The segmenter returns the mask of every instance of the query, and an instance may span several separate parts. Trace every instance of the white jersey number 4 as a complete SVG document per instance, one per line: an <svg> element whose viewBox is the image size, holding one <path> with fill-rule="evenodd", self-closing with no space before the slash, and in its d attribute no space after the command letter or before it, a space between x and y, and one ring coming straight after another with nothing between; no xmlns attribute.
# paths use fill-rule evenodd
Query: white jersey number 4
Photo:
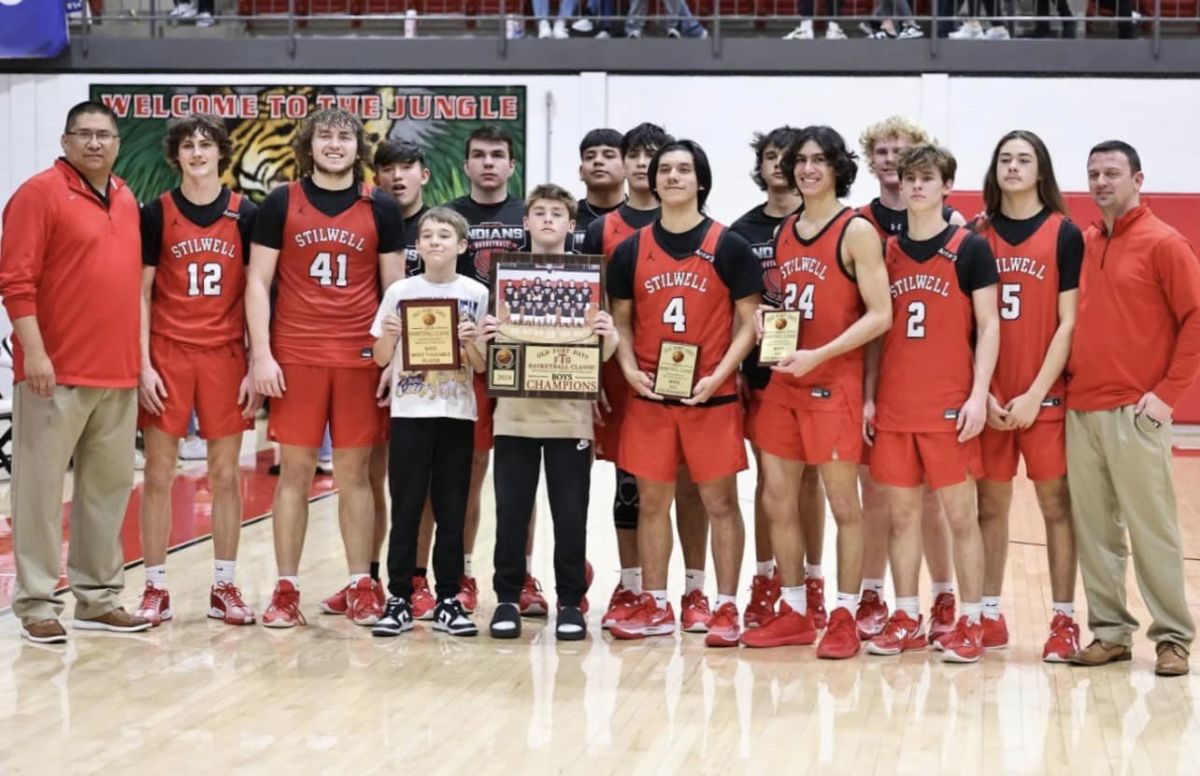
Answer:
<svg viewBox="0 0 1200 776"><path fill-rule="evenodd" d="M673 332L681 333L686 331L686 317L684 309L684 297L673 297L668 303L662 314L662 322L671 326Z"/></svg>

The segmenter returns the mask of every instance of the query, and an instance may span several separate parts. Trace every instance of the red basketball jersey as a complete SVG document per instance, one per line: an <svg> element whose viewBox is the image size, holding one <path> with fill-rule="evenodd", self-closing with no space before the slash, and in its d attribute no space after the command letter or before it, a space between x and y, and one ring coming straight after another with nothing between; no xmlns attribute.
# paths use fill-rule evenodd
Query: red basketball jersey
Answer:
<svg viewBox="0 0 1200 776"><path fill-rule="evenodd" d="M602 253L606 258L610 258L618 245L637 231L634 227L630 226L621 215L619 209L609 212L603 216L602 233Z"/></svg>
<svg viewBox="0 0 1200 776"><path fill-rule="evenodd" d="M1058 238L1064 217L1053 212L1028 239L1017 245L1007 243L996 229L985 226L980 233L987 239L996 258L999 279L1000 351L991 384L993 394L1003 405L1028 390L1040 370L1051 341L1059 325L1058 306L1059 287ZM1061 374L1046 395L1038 420L1057 420L1065 417L1065 382Z"/></svg>
<svg viewBox="0 0 1200 776"><path fill-rule="evenodd" d="M856 213L866 219L876 231L879 235L881 240L886 242L890 235L889 231L882 226L876 218L870 202L857 208Z"/></svg>
<svg viewBox="0 0 1200 776"><path fill-rule="evenodd" d="M150 332L200 349L217 347L232 341L242 341L245 335L244 296L246 281L244 267L244 247L239 227L238 217L242 196L231 192L225 213L213 224L204 228L189 220L177 207L170 191L159 197L163 219L162 247L155 273L152 297Z"/></svg>
<svg viewBox="0 0 1200 776"><path fill-rule="evenodd" d="M799 215L790 215L779 228L775 243L775 263L778 270L784 309L801 311L799 349L808 350L819 348L839 336L865 313L865 308L856 282L847 272L841 261L841 248L847 226L857 215L853 209L844 208L812 240L801 240L794 231ZM766 390L766 398L782 403L816 411L840 411L848 404L856 415L861 412L864 351L860 348L826 361L814 370L798 378L787 374L774 374Z"/></svg>
<svg viewBox="0 0 1200 776"><path fill-rule="evenodd" d="M371 186L360 184L360 196L352 206L335 216L325 215L309 201L300 182L289 183L287 214L277 266L278 293L274 312L272 346L277 362L340 367L375 367L370 351L374 341L369 332L380 300L378 233L371 202Z"/></svg>
<svg viewBox="0 0 1200 776"><path fill-rule="evenodd" d="M948 241L938 254L923 262L917 262L904 252L897 237L888 239L885 258L893 303L893 325L884 338L876 398L877 426L881 430L907 432L946 432L955 430L958 414L970 393L973 381L973 317L970 297L960 288L956 270L959 249L971 232L956 226Z"/></svg>
<svg viewBox="0 0 1200 776"><path fill-rule="evenodd" d="M696 380L713 373L731 345L734 301L714 265L716 251L726 227L713 221L709 225L699 249L685 259L675 259L657 244L652 225L640 229L634 284L634 349L640 370L651 373L656 371L662 340L699 345L700 349ZM713 396L735 393L735 379L732 373Z"/></svg>

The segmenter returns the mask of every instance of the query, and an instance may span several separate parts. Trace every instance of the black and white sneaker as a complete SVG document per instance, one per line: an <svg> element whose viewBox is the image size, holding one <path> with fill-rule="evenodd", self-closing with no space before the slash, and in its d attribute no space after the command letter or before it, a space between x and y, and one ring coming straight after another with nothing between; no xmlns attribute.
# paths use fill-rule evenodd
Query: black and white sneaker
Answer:
<svg viewBox="0 0 1200 776"><path fill-rule="evenodd" d="M371 631L372 635L378 637L394 637L413 628L413 620L411 606L406 600L394 596L388 598L382 615Z"/></svg>
<svg viewBox="0 0 1200 776"><path fill-rule="evenodd" d="M499 603L493 615L489 629L492 638L505 639L514 639L519 637L521 633L521 624L520 613L517 605L512 603Z"/></svg>
<svg viewBox="0 0 1200 776"><path fill-rule="evenodd" d="M475 624L468 616L461 603L455 598L449 598L439 602L434 610L433 625L434 630L442 631L457 636L474 636L478 634L478 630Z"/></svg>
<svg viewBox="0 0 1200 776"><path fill-rule="evenodd" d="M565 606L558 609L555 633L557 640L570 641L583 640L586 636L586 622L580 607Z"/></svg>

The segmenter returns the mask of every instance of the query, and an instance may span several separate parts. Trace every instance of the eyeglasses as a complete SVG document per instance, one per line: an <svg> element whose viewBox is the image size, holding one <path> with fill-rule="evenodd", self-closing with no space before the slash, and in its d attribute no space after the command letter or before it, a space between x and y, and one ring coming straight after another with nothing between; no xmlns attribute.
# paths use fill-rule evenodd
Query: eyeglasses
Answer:
<svg viewBox="0 0 1200 776"><path fill-rule="evenodd" d="M97 142L103 145L107 145L120 136L118 134L104 130L99 131L85 130L77 130L73 131L66 131L64 134L82 139L86 143Z"/></svg>

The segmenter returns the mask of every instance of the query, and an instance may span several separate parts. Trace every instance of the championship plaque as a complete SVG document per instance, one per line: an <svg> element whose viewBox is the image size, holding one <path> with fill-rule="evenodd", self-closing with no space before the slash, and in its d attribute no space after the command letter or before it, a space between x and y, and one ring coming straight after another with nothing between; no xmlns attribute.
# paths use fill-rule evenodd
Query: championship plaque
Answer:
<svg viewBox="0 0 1200 776"><path fill-rule="evenodd" d="M458 332L458 301L453 299L416 299L399 301L399 310L402 326L402 364L405 371L458 370L461 366Z"/></svg>
<svg viewBox="0 0 1200 776"><path fill-rule="evenodd" d="M758 362L761 366L768 366L779 363L783 358L797 350L800 332L801 310L773 310L763 312L763 331Z"/></svg>
<svg viewBox="0 0 1200 776"><path fill-rule="evenodd" d="M600 392L601 338L591 327L604 302L603 257L570 254L558 255L535 255L524 253L494 254L491 311L499 323L495 340L488 345L487 375L489 397L544 397L570 399L596 399Z"/></svg>
<svg viewBox="0 0 1200 776"><path fill-rule="evenodd" d="M699 363L700 345L668 341L663 340L660 345L660 353L656 370L653 392L665 398L676 399L691 398L696 380Z"/></svg>

